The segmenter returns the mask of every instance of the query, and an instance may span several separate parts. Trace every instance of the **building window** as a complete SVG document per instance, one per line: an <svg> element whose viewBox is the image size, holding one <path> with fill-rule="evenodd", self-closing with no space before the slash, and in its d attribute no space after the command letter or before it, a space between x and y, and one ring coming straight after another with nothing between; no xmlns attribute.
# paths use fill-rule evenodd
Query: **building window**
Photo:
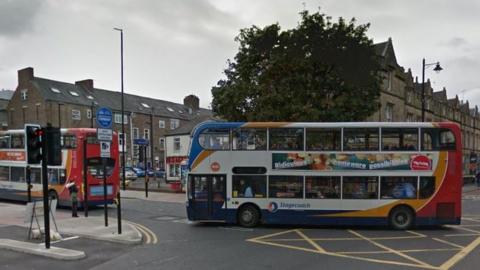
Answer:
<svg viewBox="0 0 480 270"><path fill-rule="evenodd" d="M139 130L140 129L136 128L131 129L133 130L133 135L132 133L133 139L138 139L139 137Z"/></svg>
<svg viewBox="0 0 480 270"><path fill-rule="evenodd" d="M159 141L159 147L161 150L165 149L165 138L160 138Z"/></svg>
<svg viewBox="0 0 480 270"><path fill-rule="evenodd" d="M121 114L117 113L114 114L114 119L115 123L120 124L121 124ZM126 115L124 115L124 124L128 124L128 116Z"/></svg>
<svg viewBox="0 0 480 270"><path fill-rule="evenodd" d="M393 72L389 72L388 75L387 87L387 91L392 91L393 77Z"/></svg>
<svg viewBox="0 0 480 270"><path fill-rule="evenodd" d="M165 121L163 120L159 120L159 128L164 129L165 127Z"/></svg>
<svg viewBox="0 0 480 270"><path fill-rule="evenodd" d="M22 90L21 91L21 100L27 100L27 94L28 90L26 89Z"/></svg>
<svg viewBox="0 0 480 270"><path fill-rule="evenodd" d="M388 122L392 122L393 120L393 106L395 105L388 103L387 102L385 109L385 121Z"/></svg>
<svg viewBox="0 0 480 270"><path fill-rule="evenodd" d="M87 118L87 119L91 119L92 117L92 111L89 109L88 108L86 112Z"/></svg>
<svg viewBox="0 0 480 270"><path fill-rule="evenodd" d="M407 92L406 97L407 104L408 103L412 103L412 93L411 92Z"/></svg>
<svg viewBox="0 0 480 270"><path fill-rule="evenodd" d="M171 130L178 128L180 124L180 123L179 119L170 119L170 129L173 129Z"/></svg>
<svg viewBox="0 0 480 270"><path fill-rule="evenodd" d="M180 138L176 137L178 138L174 138L174 151L180 151L181 146L180 143Z"/></svg>
<svg viewBox="0 0 480 270"><path fill-rule="evenodd" d="M414 122L415 120L414 115L411 113L407 113L407 116L406 121L409 122Z"/></svg>
<svg viewBox="0 0 480 270"><path fill-rule="evenodd" d="M81 114L80 110L72 110L72 120L81 120Z"/></svg>
<svg viewBox="0 0 480 270"><path fill-rule="evenodd" d="M149 140L150 138L150 130L148 129L144 129L144 139Z"/></svg>

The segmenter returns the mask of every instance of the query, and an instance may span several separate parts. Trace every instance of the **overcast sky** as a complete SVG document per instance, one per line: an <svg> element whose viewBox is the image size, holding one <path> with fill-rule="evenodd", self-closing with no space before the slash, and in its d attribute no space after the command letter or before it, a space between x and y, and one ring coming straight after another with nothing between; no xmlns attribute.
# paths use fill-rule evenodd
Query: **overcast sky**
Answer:
<svg viewBox="0 0 480 270"><path fill-rule="evenodd" d="M30 66L35 69L35 76L73 83L78 80L93 79L95 87L112 90L120 90L120 35L113 27L124 28L124 79L126 92L181 103L186 95L193 94L200 96L201 107L209 107L211 100L211 88L222 78L227 59L233 59L239 46L234 40L240 29L253 25L262 26L278 22L284 30L295 26L299 20L298 12L305 8L313 12L319 9L336 20L340 16L347 18L356 17L359 23L372 23L368 35L376 42L382 42L392 37L398 63L406 69L411 68L414 76L421 78L421 62L423 57L428 62L440 61L444 70L437 75L432 69L427 70L426 77L431 79L434 89L438 91L446 87L449 98L458 95L480 106L480 29L480 1L462 0L402 0L318 0L314 1L300 0L149 0L128 1L124 0L83 1L43 0L0 0L0 88L15 89L17 85L17 70Z"/></svg>

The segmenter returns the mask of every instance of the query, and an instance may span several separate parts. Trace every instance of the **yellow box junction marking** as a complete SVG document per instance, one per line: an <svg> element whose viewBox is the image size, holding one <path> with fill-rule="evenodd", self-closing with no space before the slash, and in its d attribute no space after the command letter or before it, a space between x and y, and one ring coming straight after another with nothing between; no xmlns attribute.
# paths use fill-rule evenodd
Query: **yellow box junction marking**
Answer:
<svg viewBox="0 0 480 270"><path fill-rule="evenodd" d="M453 236L479 236L469 244L465 246L459 245L437 237L430 238L424 234L412 231L404 231L411 235L405 236L379 237L368 237L353 230L346 230L355 237L330 237L320 238L310 237L304 233L305 229L293 229L265 235L245 240L249 242L290 249L331 256L346 258L383 264L387 264L412 267L426 269L445 270L449 269L469 254L473 250L480 245L480 231L470 229L459 226L449 226L447 227L459 229L474 233L444 235L444 237ZM443 244L450 246L450 248L422 249L394 249L375 241L380 240L419 239L428 238ZM322 241L364 241L374 245L383 250L377 251L355 251L347 252L345 251L331 252L327 250L318 243ZM456 254L449 258L441 266L435 266L410 256L404 253L437 252L443 251L457 251ZM367 255L369 254L394 254L409 261L405 262L390 260L376 259L364 257L357 257L360 255ZM300 246L296 246L293 244L286 244L286 242L294 243L303 242L308 243L311 248ZM289 237L280 237L284 235Z"/></svg>

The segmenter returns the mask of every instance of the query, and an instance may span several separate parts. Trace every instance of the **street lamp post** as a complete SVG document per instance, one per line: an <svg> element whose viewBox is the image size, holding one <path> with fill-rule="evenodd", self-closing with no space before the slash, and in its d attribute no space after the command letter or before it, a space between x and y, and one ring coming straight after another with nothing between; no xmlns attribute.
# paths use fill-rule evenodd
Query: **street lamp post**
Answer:
<svg viewBox="0 0 480 270"><path fill-rule="evenodd" d="M124 90L123 69L123 29L118 28L114 28L114 30L120 31L120 35L121 55L121 103L122 125L122 132L123 136L122 151L122 189L124 190L126 189L125 178L125 141L126 143L125 136L125 123L124 119L125 115L124 108Z"/></svg>
<svg viewBox="0 0 480 270"><path fill-rule="evenodd" d="M431 63L427 64L425 62L425 58L423 58L422 65L422 98L421 103L422 101L422 122L425 122L425 105L426 101L425 90L425 71L426 67L432 66L435 65L434 71L439 72L443 69L442 68L440 65L440 62Z"/></svg>
<svg viewBox="0 0 480 270"><path fill-rule="evenodd" d="M123 29L117 28L113 30L120 31L120 35L121 57L121 111L122 133L123 138L122 143L122 187L124 191L126 190L125 175L125 146L126 142L125 137L125 123L124 118L125 120L124 103L124 91L123 68ZM117 192L117 215L118 229L118 233L120 234L122 233L121 216L121 199L120 192Z"/></svg>

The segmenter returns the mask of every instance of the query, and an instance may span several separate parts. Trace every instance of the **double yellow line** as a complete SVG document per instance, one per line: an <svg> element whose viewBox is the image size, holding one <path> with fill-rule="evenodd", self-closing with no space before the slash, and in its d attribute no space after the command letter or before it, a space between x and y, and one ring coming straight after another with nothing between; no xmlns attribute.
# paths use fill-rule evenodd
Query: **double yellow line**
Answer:
<svg viewBox="0 0 480 270"><path fill-rule="evenodd" d="M129 221L130 223L138 229L144 238L143 239L145 244L156 244L158 243L158 239L155 233L145 226L140 224Z"/></svg>

